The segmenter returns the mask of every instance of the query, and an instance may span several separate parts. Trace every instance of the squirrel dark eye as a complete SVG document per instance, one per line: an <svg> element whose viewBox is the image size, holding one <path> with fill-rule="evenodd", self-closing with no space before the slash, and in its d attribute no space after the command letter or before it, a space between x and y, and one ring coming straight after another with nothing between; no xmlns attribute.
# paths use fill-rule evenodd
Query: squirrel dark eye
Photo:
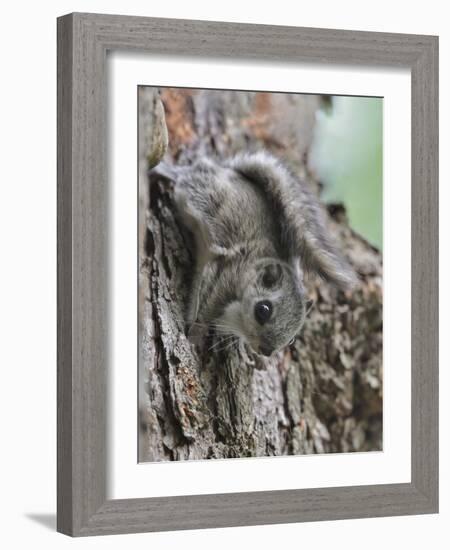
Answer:
<svg viewBox="0 0 450 550"><path fill-rule="evenodd" d="M261 301L256 303L254 310L255 319L256 319L258 323L262 325L266 323L270 318L272 314L273 308L272 303L266 299L265 301Z"/></svg>

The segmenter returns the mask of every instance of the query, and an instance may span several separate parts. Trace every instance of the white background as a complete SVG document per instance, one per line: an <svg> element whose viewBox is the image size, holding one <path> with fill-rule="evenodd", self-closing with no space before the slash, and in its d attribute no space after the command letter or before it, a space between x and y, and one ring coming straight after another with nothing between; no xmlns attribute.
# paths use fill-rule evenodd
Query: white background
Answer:
<svg viewBox="0 0 450 550"><path fill-rule="evenodd" d="M203 549L255 546L268 549L283 544L299 547L368 549L401 545L410 548L446 548L450 510L449 472L450 446L448 423L450 407L447 396L449 353L448 348L441 351L441 513L437 516L371 519L308 524L254 527L71 540L54 532L56 448L55 430L56 388L55 364L56 358L56 221L56 35L55 16L72 11L90 11L127 14L296 25L362 30L440 34L440 96L450 98L450 36L449 19L442 1L414 2L404 3L381 0L371 3L345 0L297 3L287 0L280 0L267 6L257 3L229 0L225 3L173 0L161 4L131 0L102 2L94 1L23 2L19 0L2 9L0 113L1 151L0 247L2 263L0 288L2 381L0 402L2 423L1 490L2 545L10 549L30 545L48 548L80 547L165 549L177 547ZM448 99L440 104L441 194L441 281L448 281L450 273L448 238L450 221L445 208L448 204L450 175L448 153L450 146ZM441 335L445 341L449 328L449 293L447 285L441 285Z"/></svg>

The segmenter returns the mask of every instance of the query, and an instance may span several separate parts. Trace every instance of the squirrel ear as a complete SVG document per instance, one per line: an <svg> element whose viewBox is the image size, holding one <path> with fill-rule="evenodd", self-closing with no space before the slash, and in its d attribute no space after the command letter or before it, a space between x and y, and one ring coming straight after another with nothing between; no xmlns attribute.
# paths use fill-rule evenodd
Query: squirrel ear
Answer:
<svg viewBox="0 0 450 550"><path fill-rule="evenodd" d="M279 285L283 275L283 270L279 262L275 261L264 266L260 275L260 280L263 287L269 289Z"/></svg>

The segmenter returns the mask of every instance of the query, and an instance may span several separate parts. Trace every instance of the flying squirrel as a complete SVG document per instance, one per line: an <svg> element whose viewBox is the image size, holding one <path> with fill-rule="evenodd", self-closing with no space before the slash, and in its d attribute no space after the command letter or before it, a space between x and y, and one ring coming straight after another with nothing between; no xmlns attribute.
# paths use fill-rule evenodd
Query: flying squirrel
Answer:
<svg viewBox="0 0 450 550"><path fill-rule="evenodd" d="M354 271L334 245L326 229L323 213L317 199L284 163L269 153L262 151L255 153L243 153L225 161L203 158L189 166L173 166L162 162L153 171L174 182L174 201L181 224L194 236L195 269L185 319L187 327L194 331L196 326L213 328L219 335L233 335L249 345L255 353L268 356L288 345L300 331L311 303L307 299L304 283L304 273L314 273L341 289L351 288L357 279Z"/></svg>

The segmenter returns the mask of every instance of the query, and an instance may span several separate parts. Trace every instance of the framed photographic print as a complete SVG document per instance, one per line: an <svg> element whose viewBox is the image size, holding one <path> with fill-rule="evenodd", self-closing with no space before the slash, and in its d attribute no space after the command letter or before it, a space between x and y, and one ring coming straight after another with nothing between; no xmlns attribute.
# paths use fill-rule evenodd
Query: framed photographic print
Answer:
<svg viewBox="0 0 450 550"><path fill-rule="evenodd" d="M58 531L75 536L429 513L438 511L438 363L437 359L438 237L438 42L437 37L71 13L58 20Z"/></svg>

